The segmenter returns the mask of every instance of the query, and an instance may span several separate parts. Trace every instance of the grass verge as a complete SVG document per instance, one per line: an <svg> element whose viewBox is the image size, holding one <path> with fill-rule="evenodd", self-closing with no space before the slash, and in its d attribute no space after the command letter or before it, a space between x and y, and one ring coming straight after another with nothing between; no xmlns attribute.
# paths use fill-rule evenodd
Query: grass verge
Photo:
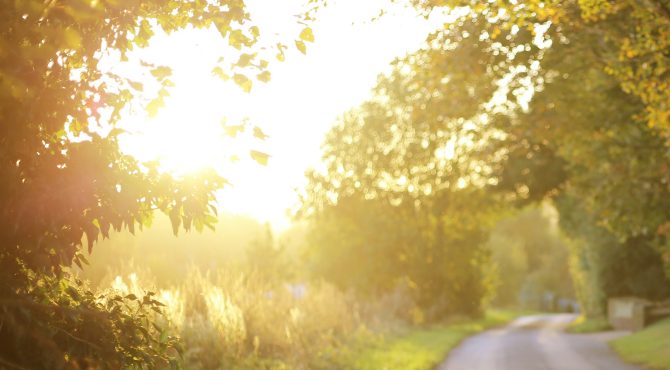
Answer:
<svg viewBox="0 0 670 370"><path fill-rule="evenodd" d="M639 364L656 369L670 369L670 319L666 319L633 334L620 338L610 342L611 347L626 361Z"/></svg>
<svg viewBox="0 0 670 370"><path fill-rule="evenodd" d="M567 332L579 334L584 333L590 333L611 330L611 326L605 317L591 318L586 318L585 316L581 316L573 322L567 329Z"/></svg>
<svg viewBox="0 0 670 370"><path fill-rule="evenodd" d="M378 346L357 350L348 361L347 368L360 369L405 370L428 370L433 368L445 358L449 351L461 342L464 338L487 329L504 324L526 313L515 311L494 310L487 312L484 318L475 320L465 320L446 325L428 328L414 328L400 335L385 339Z"/></svg>

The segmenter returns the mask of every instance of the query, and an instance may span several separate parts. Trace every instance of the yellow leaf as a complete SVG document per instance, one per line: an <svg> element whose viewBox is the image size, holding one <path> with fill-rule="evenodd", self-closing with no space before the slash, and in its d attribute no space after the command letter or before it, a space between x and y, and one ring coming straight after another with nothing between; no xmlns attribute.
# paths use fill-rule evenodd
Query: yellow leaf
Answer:
<svg viewBox="0 0 670 370"><path fill-rule="evenodd" d="M269 156L268 154L261 152L253 150L252 151L251 149L250 154L253 160L262 165L265 166L268 164Z"/></svg>
<svg viewBox="0 0 670 370"><path fill-rule="evenodd" d="M75 49L79 48L81 45L81 41L82 41L80 33L76 30L71 27L69 27L64 30L64 38L66 43L69 48Z"/></svg>
<svg viewBox="0 0 670 370"><path fill-rule="evenodd" d="M304 42L299 40L296 40L295 43L298 50L304 54L306 54L306 46Z"/></svg>
<svg viewBox="0 0 670 370"><path fill-rule="evenodd" d="M139 91L143 91L143 84L135 81L128 80L128 82L133 89Z"/></svg>
<svg viewBox="0 0 670 370"><path fill-rule="evenodd" d="M233 77L234 82L243 89L247 93L251 91L252 85L252 81L246 76L242 74L235 74Z"/></svg>
<svg viewBox="0 0 670 370"><path fill-rule="evenodd" d="M239 67L243 68L249 65L254 57L254 55L248 54L241 54L236 65Z"/></svg>
<svg viewBox="0 0 670 370"><path fill-rule="evenodd" d="M234 137L245 130L245 125L243 124L239 124L241 125L227 125L223 126L224 131L227 136Z"/></svg>
<svg viewBox="0 0 670 370"><path fill-rule="evenodd" d="M151 70L151 74L156 78L159 80L162 80L172 75L172 69L166 66L160 66Z"/></svg>
<svg viewBox="0 0 670 370"><path fill-rule="evenodd" d="M499 27L494 27L490 35L490 38L493 40L497 38L501 33L501 31Z"/></svg>
<svg viewBox="0 0 670 370"><path fill-rule="evenodd" d="M257 79L260 81L265 82L269 82L271 77L271 73L268 71L264 71L257 75Z"/></svg>
<svg viewBox="0 0 670 370"><path fill-rule="evenodd" d="M220 78L225 81L229 80L230 78L230 76L224 72L224 70L219 66L217 66L213 68L212 73Z"/></svg>
<svg viewBox="0 0 670 370"><path fill-rule="evenodd" d="M260 35L260 31L258 27L256 26L252 26L250 29L250 31L251 33L254 38L258 38Z"/></svg>
<svg viewBox="0 0 670 370"><path fill-rule="evenodd" d="M300 34L300 39L307 42L312 42L314 41L314 37L312 29L308 27L306 27Z"/></svg>
<svg viewBox="0 0 670 370"><path fill-rule="evenodd" d="M260 128L254 125L253 132L254 137L255 137L261 140L265 140L268 136Z"/></svg>
<svg viewBox="0 0 670 370"><path fill-rule="evenodd" d="M153 100L147 105L145 109L149 116L152 117L156 116L157 113L160 108L164 106L164 100L162 96L159 96L159 97Z"/></svg>

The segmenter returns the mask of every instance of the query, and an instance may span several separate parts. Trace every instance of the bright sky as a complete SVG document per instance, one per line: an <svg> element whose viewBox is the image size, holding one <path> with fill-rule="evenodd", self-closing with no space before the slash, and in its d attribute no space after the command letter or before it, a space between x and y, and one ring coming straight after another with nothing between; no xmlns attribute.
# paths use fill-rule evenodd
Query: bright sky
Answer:
<svg viewBox="0 0 670 370"><path fill-rule="evenodd" d="M234 185L221 193L218 207L228 212L250 215L264 222L268 221L277 229L283 229L290 224L285 211L297 203L296 189L305 185L304 171L320 161L320 146L326 133L340 114L368 98L378 74L387 70L393 58L419 48L428 33L437 24L418 17L413 11L397 7L377 21L369 22L383 6L390 7L388 0L335 0L324 10L319 13L317 21L312 25L316 41L308 46L307 56L301 54L291 45L301 29L293 15L299 13L301 2L297 0L271 1L249 1L249 9L263 36L269 30L285 35L284 43L291 46L285 62L271 64L272 80L267 84L255 82L251 94L245 94L231 82L223 82L210 73L225 45L215 31L190 31L168 36L155 36L148 50L142 51L142 57L172 67L174 87L164 109L148 122L143 112L136 111L126 117L124 125L133 133L122 144L126 151L142 159L160 159L167 170L185 172L213 165ZM249 116L251 124L261 127L269 137L260 143L249 138L224 139L220 123L225 115L231 124ZM250 145L271 155L268 166L260 166L246 157L234 164L225 159L235 152L245 154Z"/></svg>

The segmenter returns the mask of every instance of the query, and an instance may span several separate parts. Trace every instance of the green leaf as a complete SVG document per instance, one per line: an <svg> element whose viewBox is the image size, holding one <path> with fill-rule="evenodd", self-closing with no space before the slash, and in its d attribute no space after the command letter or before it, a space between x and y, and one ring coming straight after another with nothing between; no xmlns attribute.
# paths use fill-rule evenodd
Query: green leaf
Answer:
<svg viewBox="0 0 670 370"><path fill-rule="evenodd" d="M194 225L197 232L200 233L203 231L203 226L204 228L203 222L199 219L195 219L193 222Z"/></svg>
<svg viewBox="0 0 670 370"><path fill-rule="evenodd" d="M66 291L73 299L78 300L79 300L81 296L80 295L78 291L72 287L67 287Z"/></svg>
<svg viewBox="0 0 670 370"><path fill-rule="evenodd" d="M170 211L169 215L174 235L177 236L178 234L179 227L181 223L180 207L176 206Z"/></svg>
<svg viewBox="0 0 670 370"><path fill-rule="evenodd" d="M254 150L251 150L250 153L251 158L258 163L264 166L268 164L269 159L269 155L265 153Z"/></svg>
<svg viewBox="0 0 670 370"><path fill-rule="evenodd" d="M87 242L87 246L89 253L90 254L92 250L94 243L97 239L98 235L98 229L94 227L90 228L88 228L83 232L86 236Z"/></svg>
<svg viewBox="0 0 670 370"><path fill-rule="evenodd" d="M310 27L306 27L300 34L300 39L307 42L314 42L314 37L312 29Z"/></svg>
<svg viewBox="0 0 670 370"><path fill-rule="evenodd" d="M126 220L126 225L129 232L133 235L135 235L134 221L131 217L129 220Z"/></svg>
<svg viewBox="0 0 670 370"><path fill-rule="evenodd" d="M208 208L210 209L214 216L216 216L218 215L218 211L216 205L214 204L208 204ZM218 222L218 219L215 221L213 222Z"/></svg>

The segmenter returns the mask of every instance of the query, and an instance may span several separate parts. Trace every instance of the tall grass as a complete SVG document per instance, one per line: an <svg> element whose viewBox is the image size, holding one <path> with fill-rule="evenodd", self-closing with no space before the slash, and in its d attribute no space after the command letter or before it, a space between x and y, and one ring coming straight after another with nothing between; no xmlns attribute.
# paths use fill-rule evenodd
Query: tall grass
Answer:
<svg viewBox="0 0 670 370"><path fill-rule="evenodd" d="M337 368L337 354L346 351L345 347L353 341L372 340L373 336L364 324L361 314L362 310L351 295L344 293L327 283L312 283L291 286L273 281L257 271L234 269L216 273L204 273L194 267L180 285L158 291L157 298L166 305L162 325L168 328L170 333L181 338L184 349L181 359L182 365L188 369L290 369ZM111 288L125 294L142 294L145 288L140 277L148 274L129 273L111 278Z"/></svg>

